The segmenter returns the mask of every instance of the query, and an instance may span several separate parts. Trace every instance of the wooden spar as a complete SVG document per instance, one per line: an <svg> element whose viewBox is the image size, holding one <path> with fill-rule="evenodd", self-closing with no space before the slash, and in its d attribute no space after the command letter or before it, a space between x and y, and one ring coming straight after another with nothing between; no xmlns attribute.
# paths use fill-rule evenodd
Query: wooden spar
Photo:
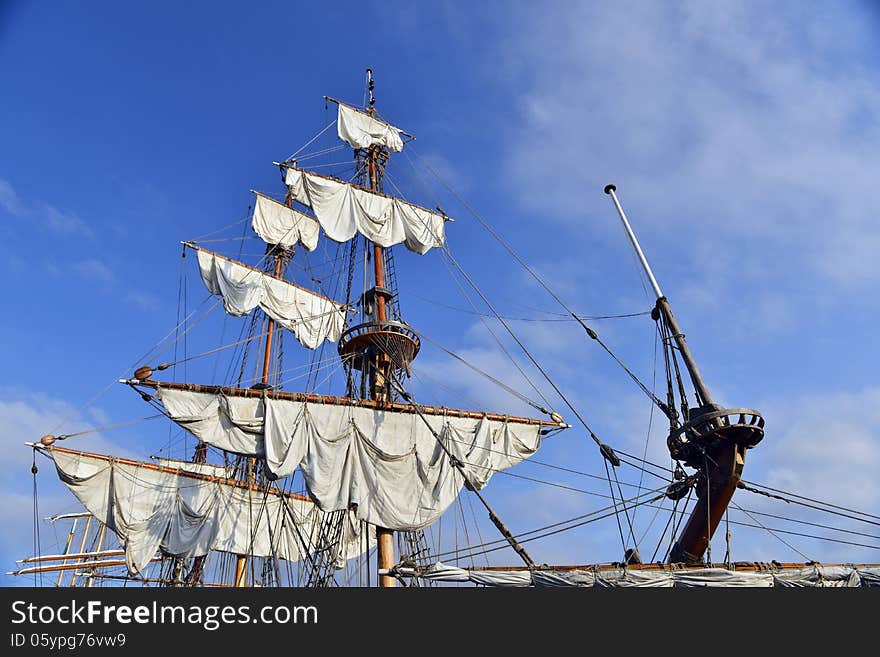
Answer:
<svg viewBox="0 0 880 657"><path fill-rule="evenodd" d="M709 548L711 539L721 522L741 478L745 459L745 447L730 440L713 453L714 465L709 469L708 482L697 487L698 497L690 516L670 552L669 562L691 563L698 562Z"/></svg>
<svg viewBox="0 0 880 657"><path fill-rule="evenodd" d="M268 319L267 336L266 334L261 384L268 385L269 372L274 331L275 327L275 322L273 318L267 315ZM283 261L281 254L277 252L277 247L274 246L270 248L274 251L275 264L274 271L274 277L281 279L281 272Z"/></svg>
<svg viewBox="0 0 880 657"><path fill-rule="evenodd" d="M46 518L51 522L56 522L57 520L77 518L83 518L92 515L90 512L81 512L77 513L62 514L53 516Z"/></svg>
<svg viewBox="0 0 880 657"><path fill-rule="evenodd" d="M62 564L68 559L78 559L95 558L109 556L120 556L124 554L124 550L100 550L88 552L72 553L65 553L57 555L44 555L26 558L18 561L18 563L32 563L62 560Z"/></svg>
<svg viewBox="0 0 880 657"><path fill-rule="evenodd" d="M90 515L86 520L86 524L84 530L80 548L80 552L83 553L88 534L93 516ZM78 573L75 569L73 575L70 585L72 587L76 586L75 585ZM80 565L86 560L84 559L77 565Z"/></svg>
<svg viewBox="0 0 880 657"><path fill-rule="evenodd" d="M234 581L234 587L245 587L247 579L246 575L247 575L246 569L247 557L244 555L237 555L236 566Z"/></svg>
<svg viewBox="0 0 880 657"><path fill-rule="evenodd" d="M66 543L63 560L62 563L66 563L68 558L70 557L69 552L75 532L78 520L79 519L74 519L72 526L67 538ZM56 586L60 588L63 576L63 570L59 575ZM34 557L36 558L22 560L25 562L32 561L42 561L43 559L39 557ZM59 557L51 557L55 559Z"/></svg>
<svg viewBox="0 0 880 657"><path fill-rule="evenodd" d="M91 561L84 563L61 564L44 566L38 566L7 573L15 576L43 572L53 572L69 570L81 568L87 569L108 567L126 565L126 560L106 560L102 561ZM161 561L163 557L152 557L151 562Z"/></svg>
<svg viewBox="0 0 880 657"><path fill-rule="evenodd" d="M268 386L270 364L275 324L274 318L267 315L268 321L264 350L261 383L264 387ZM247 555L239 554L236 560L235 587L246 587L246 575ZM274 277L283 281L281 274L283 258L276 245L270 245L267 250L274 254ZM248 479L255 477L256 458L248 458Z"/></svg>
<svg viewBox="0 0 880 657"><path fill-rule="evenodd" d="M384 248L373 242L373 253L375 284L374 300L376 313L375 318L380 326L388 320L385 295L380 292L385 289L384 270ZM388 402L387 383L389 371L389 360L386 354L377 351L375 365L370 370L370 389L372 399L378 402ZM377 573L393 568L395 561L394 538L392 530L376 526L377 546ZM378 148L374 145L369 148L368 159L370 191L375 193L379 190L378 180L379 174L377 166ZM372 119L375 114L372 71L368 68L370 101L368 113ZM378 574L379 587L390 588L396 587L396 580L393 576Z"/></svg>
<svg viewBox="0 0 880 657"><path fill-rule="evenodd" d="M173 474L183 477L197 480L214 482L238 488L249 489L253 491L271 495L282 496L292 499L314 503L311 498L292 492L283 492L272 488L268 489L238 480L225 478L158 465L146 462L76 450L54 446L38 448L50 453L55 451L75 455L84 455L101 460L139 467L144 469Z"/></svg>
<svg viewBox="0 0 880 657"><path fill-rule="evenodd" d="M106 535L106 531L107 527L106 524L102 523L96 547L96 551L100 551L103 545L103 542ZM86 585L89 588L91 588L93 583L91 578L89 578Z"/></svg>
<svg viewBox="0 0 880 657"><path fill-rule="evenodd" d="M143 386L159 390L166 389L239 397L261 398L266 397L272 399L341 406L353 406L378 410L413 414L417 412L412 405L404 403L369 399L354 399L346 397L274 390L255 390L255 389L155 381L151 380L124 379L120 382L135 386ZM474 419L486 418L493 421L532 425L538 425L549 428L567 428L568 424L525 417L448 408L439 406L427 406L419 404L419 410L426 415Z"/></svg>

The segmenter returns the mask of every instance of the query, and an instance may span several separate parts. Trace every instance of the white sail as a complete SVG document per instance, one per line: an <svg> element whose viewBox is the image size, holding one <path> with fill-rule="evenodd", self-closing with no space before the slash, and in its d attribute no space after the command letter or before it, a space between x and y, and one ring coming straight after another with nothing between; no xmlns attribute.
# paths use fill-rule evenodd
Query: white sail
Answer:
<svg viewBox="0 0 880 657"><path fill-rule="evenodd" d="M252 221L252 228L267 244L278 244L285 248L291 248L298 243L303 245L308 251L313 251L317 246L319 231L319 225L315 219L293 209L275 200L255 192L256 200Z"/></svg>
<svg viewBox="0 0 880 657"><path fill-rule="evenodd" d="M212 294L222 296L226 311L233 316L245 315L258 306L283 327L291 331L306 348L315 349L325 340L337 341L343 329L345 319L343 305L295 285L211 252L197 249L201 278Z"/></svg>
<svg viewBox="0 0 880 657"><path fill-rule="evenodd" d="M815 564L799 568L775 568L769 565L766 570L737 570L718 567L673 569L607 568L594 567L558 569L539 568L530 570L490 570L466 569L437 562L419 573L413 568L397 568L398 573L403 577L445 582L467 582L484 586L507 587L584 587L607 588L640 587L690 588L697 587L749 587L875 587L880 585L880 568L873 566L828 566Z"/></svg>
<svg viewBox="0 0 880 657"><path fill-rule="evenodd" d="M437 433L450 453L463 464L468 480L477 490L485 486L494 472L507 469L533 454L541 443L541 424L435 415L425 415L432 428L416 413L337 404L313 403L266 397L239 397L159 387L159 395L169 417L203 441L228 451L265 458L270 471L279 476L287 476L299 466L312 496L323 511L345 510L356 504L358 519L393 530L414 530L434 522L456 498L465 482L463 477L444 452L433 432Z"/></svg>
<svg viewBox="0 0 880 657"><path fill-rule="evenodd" d="M403 144L399 129L346 105L339 103L337 126L339 138L354 148L368 148L374 145L385 146L395 152L402 152Z"/></svg>
<svg viewBox="0 0 880 657"><path fill-rule="evenodd" d="M403 242L409 250L422 254L434 247L442 247L444 243L446 218L442 215L399 199L372 192L342 181L288 166L285 181L289 190L296 200L312 208L319 223L327 236L337 242L346 242L359 233L380 246L389 247Z"/></svg>
<svg viewBox="0 0 880 657"><path fill-rule="evenodd" d="M320 535L323 513L309 500L300 496L273 494L223 479L211 479L181 470L176 471L148 464L58 448L48 448L47 452L54 461L60 479L95 517L116 533L125 549L126 563L130 574L139 574L159 550L166 555L184 558L203 556L213 550L296 561L313 549ZM335 555L337 567L366 549L368 541L361 538L361 524L349 513Z"/></svg>

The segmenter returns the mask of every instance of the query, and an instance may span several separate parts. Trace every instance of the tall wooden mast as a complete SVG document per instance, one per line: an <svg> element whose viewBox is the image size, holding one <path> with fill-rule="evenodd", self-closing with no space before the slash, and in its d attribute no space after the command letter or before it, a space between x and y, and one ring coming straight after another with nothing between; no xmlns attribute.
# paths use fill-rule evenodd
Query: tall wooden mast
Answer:
<svg viewBox="0 0 880 657"><path fill-rule="evenodd" d="M263 360L260 387L264 388L269 387L269 374L275 325L275 320L269 316L264 345ZM245 587L247 580L247 555L237 555L234 582L235 587ZM278 245L267 245L267 253L274 254L274 276L278 279L281 275L283 264L283 249ZM248 483L254 483L255 479L256 458L249 458L247 462L247 475Z"/></svg>
<svg viewBox="0 0 880 657"><path fill-rule="evenodd" d="M386 304L388 295L385 285L385 257L384 248L373 242L372 247L375 281L373 293L374 313L373 319L380 327L386 324L388 320ZM381 350L376 350L374 356L375 361L370 370L370 394L372 399L381 402L391 401L388 397L389 356ZM393 530L377 527L377 565L380 572L392 569L395 562ZM370 189L375 192L379 191L380 170L378 161L379 147L375 144L370 146L367 156ZM368 113L371 117L375 117L375 99L373 95L374 85L371 69L367 69L369 98ZM379 585L384 588L397 586L395 578L387 575L379 575Z"/></svg>
<svg viewBox="0 0 880 657"><path fill-rule="evenodd" d="M610 184L605 187L605 193L611 196L629 239L656 295L655 319L663 319L684 362L695 390L698 407L689 410L683 424L672 429L667 442L672 457L698 470L698 475L693 478L697 491L697 501L686 524L670 553L669 562L698 563L710 547L711 539L724 515L740 480L744 465L746 449L753 447L763 438L764 420L756 410L744 408L725 409L713 402L711 395L701 375L667 299L660 288L617 197L615 185Z"/></svg>

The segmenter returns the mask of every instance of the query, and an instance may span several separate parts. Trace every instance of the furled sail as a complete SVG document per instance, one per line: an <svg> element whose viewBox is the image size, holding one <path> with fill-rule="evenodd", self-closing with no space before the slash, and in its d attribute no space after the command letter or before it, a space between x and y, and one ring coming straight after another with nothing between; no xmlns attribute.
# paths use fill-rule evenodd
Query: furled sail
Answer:
<svg viewBox="0 0 880 657"><path fill-rule="evenodd" d="M606 588L641 587L691 588L696 587L873 587L880 586L880 568L875 565L831 565L809 564L802 567L774 566L767 564L760 570L745 569L741 570L718 567L704 567L664 569L650 565L645 568L631 565L627 567L607 566L555 569L545 567L534 569L466 569L437 562L426 569L420 570L408 567L397 568L397 573L403 577L445 582L468 582L483 586L508 587L583 587Z"/></svg>
<svg viewBox="0 0 880 657"><path fill-rule="evenodd" d="M328 237L338 242L346 242L359 233L380 246L387 247L403 242L409 250L422 254L434 247L443 247L446 216L399 199L370 191L343 181L288 166L285 181L289 190L296 200L312 208L319 223Z"/></svg>
<svg viewBox="0 0 880 657"><path fill-rule="evenodd" d="M256 201L252 221L252 228L267 244L278 244L285 248L291 248L298 243L303 245L308 251L313 251L317 246L319 230L319 225L315 219L293 209L282 203L256 192Z"/></svg>
<svg viewBox="0 0 880 657"><path fill-rule="evenodd" d="M437 409L425 414L430 430L421 416L401 403L385 409L341 398L319 396L321 400L312 402L274 396L240 396L159 386L159 396L170 418L205 442L228 451L265 458L269 469L278 476L290 475L299 467L316 502L324 512L356 507L358 519L393 530L412 530L431 524L450 506L466 481L435 438L435 432L453 457L463 464L469 483L479 490L486 485L493 473L513 466L534 453L541 443L541 429L553 423L534 420Z"/></svg>
<svg viewBox="0 0 880 657"><path fill-rule="evenodd" d="M224 307L229 314L236 316L245 315L258 306L283 327L291 331L306 348L315 349L325 340L337 341L343 329L345 318L343 305L291 283L211 252L197 249L201 277L210 292L223 297Z"/></svg>
<svg viewBox="0 0 880 657"><path fill-rule="evenodd" d="M345 104L339 103L337 127L339 138L354 148L368 148L374 145L385 146L395 152L402 152L403 144L399 129Z"/></svg>
<svg viewBox="0 0 880 657"><path fill-rule="evenodd" d="M125 549L126 564L131 574L139 574L159 550L165 555L183 558L202 556L213 550L296 561L313 550L320 537L323 514L310 499L298 495L263 489L240 482L140 462L54 447L45 450L54 461L60 479L95 517L116 533ZM361 536L361 523L350 512L343 525L343 536L334 549L337 566L368 548L368 540Z"/></svg>

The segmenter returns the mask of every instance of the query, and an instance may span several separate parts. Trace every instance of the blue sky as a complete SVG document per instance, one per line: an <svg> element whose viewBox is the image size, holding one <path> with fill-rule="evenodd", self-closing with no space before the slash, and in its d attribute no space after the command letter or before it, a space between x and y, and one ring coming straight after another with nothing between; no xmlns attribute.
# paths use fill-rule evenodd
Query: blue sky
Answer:
<svg viewBox="0 0 880 657"><path fill-rule="evenodd" d="M0 272L7 282L0 391L0 435L9 458L0 475L9 531L0 540L3 570L31 551L30 452L20 444L53 430L68 415L65 431L146 416L139 399L113 387L90 408L79 409L176 324L180 268L180 242L243 219L252 188L281 194L276 162L296 150L333 118L323 94L361 104L367 65L376 72L378 108L392 122L417 136L413 151L453 186L578 312L594 315L647 310L650 306L604 185L612 180L715 396L730 405L760 408L767 419L767 439L749 455L747 478L875 513L880 512L880 388L876 375L880 228L874 213L880 201L879 12L869 2L609 3L336 3L328 5L209 3L3 3L0 10ZM644 449L650 406L623 374L575 328L560 322L518 322L517 330L606 442L632 452ZM476 318L425 301L468 308L439 257L397 255L404 317L442 343L529 391ZM459 203L440 187L428 192L401 173L407 198L431 206L438 200L457 221L447 227L451 251L506 315L546 318L560 309L516 266ZM502 515L519 531L587 511L599 501L498 476L488 490ZM518 408L510 399L426 348L417 365L427 378L416 383L420 396L463 405L428 385L431 377L453 382L463 398L501 410ZM594 325L644 380L652 380L653 327L646 317ZM612 525L535 549L541 561L596 562L620 558ZM147 456L167 437L167 428L149 425L68 443ZM583 432L573 428L541 449L545 461L600 473L602 464ZM741 558L800 560L773 537L743 529L734 543ZM800 539L799 549L819 560L877 561L877 551ZM45 460L38 483L47 494L40 514L74 509ZM220 318L193 341L191 352L216 346ZM663 428L655 416L650 455L663 460ZM191 308L205 296L191 268L187 288ZM747 499L752 509L771 509L766 501Z"/></svg>

